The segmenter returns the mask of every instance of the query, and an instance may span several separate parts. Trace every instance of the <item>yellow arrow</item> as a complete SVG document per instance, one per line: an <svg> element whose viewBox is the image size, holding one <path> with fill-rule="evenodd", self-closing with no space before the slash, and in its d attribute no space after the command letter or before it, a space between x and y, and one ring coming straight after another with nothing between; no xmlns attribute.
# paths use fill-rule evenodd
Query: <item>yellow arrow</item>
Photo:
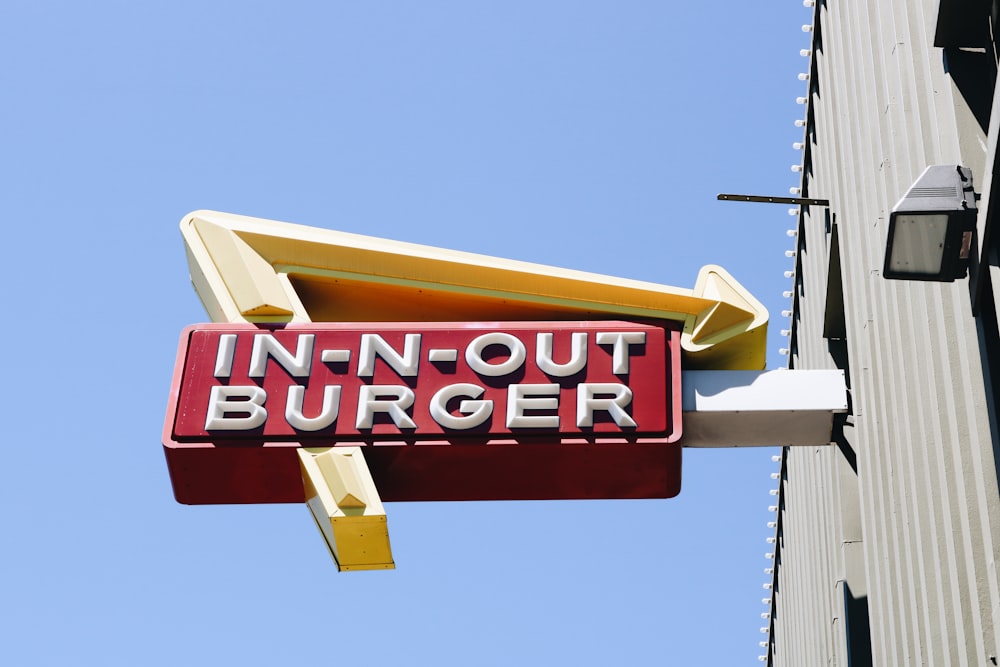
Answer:
<svg viewBox="0 0 1000 667"><path fill-rule="evenodd" d="M700 272L693 290L608 276L211 211L195 211L181 220L194 286L213 321L230 322L389 321L481 321L602 318L611 317L653 318L685 322L682 337L683 362L686 368L759 370L765 367L767 310L720 266L706 266Z"/></svg>

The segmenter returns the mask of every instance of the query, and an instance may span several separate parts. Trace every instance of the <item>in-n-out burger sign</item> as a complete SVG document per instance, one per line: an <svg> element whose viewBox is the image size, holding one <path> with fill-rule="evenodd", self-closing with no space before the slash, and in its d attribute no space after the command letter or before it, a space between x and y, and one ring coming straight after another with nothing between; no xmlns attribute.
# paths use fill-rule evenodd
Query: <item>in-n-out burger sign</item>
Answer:
<svg viewBox="0 0 1000 667"><path fill-rule="evenodd" d="M367 444L366 456L383 499L530 497L639 497L673 495L679 488L679 333L675 327L617 321L590 322L322 324L268 328L249 325L195 325L182 335L164 441L178 499L187 502L265 502L276 492L280 500L297 500L294 482L276 480L298 472L292 447ZM666 459L676 462L676 476L662 471ZM500 474L523 479L486 479ZM624 486L612 481L622 475Z"/></svg>
<svg viewBox="0 0 1000 667"><path fill-rule="evenodd" d="M493 435L538 432L567 433L666 433L668 417L663 400L666 373L662 330L622 330L607 325L590 331L486 331L366 332L354 330L221 332L197 331L192 336L186 379L181 392L182 410L175 432L180 437L214 434L224 437L259 432L266 437L312 437L318 434L356 439L365 436L412 434L416 436L486 432Z"/></svg>

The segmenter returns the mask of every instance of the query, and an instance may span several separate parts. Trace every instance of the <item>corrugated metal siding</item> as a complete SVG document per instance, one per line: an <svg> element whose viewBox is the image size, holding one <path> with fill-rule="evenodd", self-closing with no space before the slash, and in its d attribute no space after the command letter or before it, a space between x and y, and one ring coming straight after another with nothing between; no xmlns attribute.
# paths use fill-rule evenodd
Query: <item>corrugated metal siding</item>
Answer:
<svg viewBox="0 0 1000 667"><path fill-rule="evenodd" d="M816 9L813 80L809 103L813 121L802 194L830 199L840 241L853 414L844 433L845 448L786 449L771 639L771 662L776 665L849 665L846 625L853 621L844 599L844 581L856 599L867 597L872 665L994 664L989 659L1000 654L1000 599L996 559L1000 538L1000 495L977 336L965 280L950 284L889 281L881 277L889 210L928 163L963 163L951 81L944 70L942 51L932 46L938 3L928 0L902 2L828 0ZM835 365L823 333L829 246L828 220L816 207L801 216L792 363L797 368L827 368ZM853 448L857 458L856 476L845 453ZM982 154L964 160L965 164L980 165Z"/></svg>

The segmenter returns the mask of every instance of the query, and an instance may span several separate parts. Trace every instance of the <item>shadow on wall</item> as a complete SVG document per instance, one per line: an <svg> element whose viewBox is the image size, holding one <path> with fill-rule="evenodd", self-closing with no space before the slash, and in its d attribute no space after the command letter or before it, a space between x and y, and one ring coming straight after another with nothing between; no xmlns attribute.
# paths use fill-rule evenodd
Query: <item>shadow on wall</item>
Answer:
<svg viewBox="0 0 1000 667"><path fill-rule="evenodd" d="M868 600L866 595L854 596L847 581L843 582L845 618L845 633L847 641L848 663L852 667L871 667L872 661L869 619Z"/></svg>
<svg viewBox="0 0 1000 667"><path fill-rule="evenodd" d="M943 64L945 72L949 74L969 109L972 113L984 134L988 133L994 85L984 85L984 82L996 82L996 65L990 49L965 49L957 47L946 47L943 52Z"/></svg>

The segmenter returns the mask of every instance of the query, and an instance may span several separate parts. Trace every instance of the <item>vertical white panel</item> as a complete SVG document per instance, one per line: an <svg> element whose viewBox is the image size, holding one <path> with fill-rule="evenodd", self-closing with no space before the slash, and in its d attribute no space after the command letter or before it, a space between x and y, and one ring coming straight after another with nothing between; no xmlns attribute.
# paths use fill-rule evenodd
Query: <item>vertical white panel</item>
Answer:
<svg viewBox="0 0 1000 667"><path fill-rule="evenodd" d="M823 44L814 45L816 94L809 96L815 141L809 148L813 171L807 174L805 195L830 199L840 241L853 413L845 440L857 456L857 476L838 448L786 450L787 481L782 485L781 557L776 579L773 664L848 664L846 613L858 606L844 599L845 585L868 604L872 664L983 664L996 655L1000 612L996 557L1000 536L1000 497L994 448L996 437L989 422L975 319L971 315L966 281L944 284L886 281L881 275L889 210L924 167L933 163L963 163L953 87L944 66L942 50L932 45L938 3L933 0L902 2L828 0L817 8L817 30ZM821 209L804 211L799 253L801 281L794 324L797 368L830 368L835 364L823 332L829 241Z"/></svg>

